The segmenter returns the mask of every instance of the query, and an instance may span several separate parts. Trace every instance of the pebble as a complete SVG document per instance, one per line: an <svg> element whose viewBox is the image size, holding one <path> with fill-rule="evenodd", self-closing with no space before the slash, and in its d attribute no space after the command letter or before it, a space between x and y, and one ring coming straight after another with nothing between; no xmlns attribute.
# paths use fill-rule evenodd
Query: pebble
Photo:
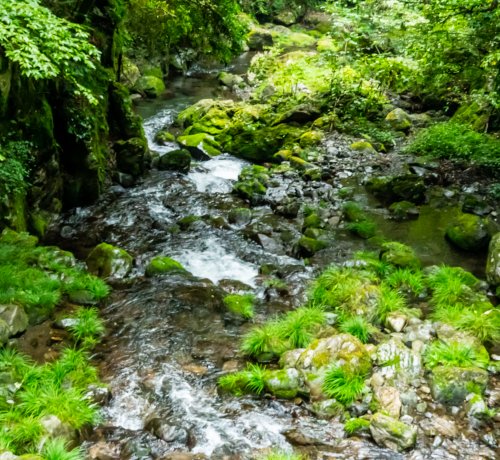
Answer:
<svg viewBox="0 0 500 460"><path fill-rule="evenodd" d="M422 392L426 394L430 394L431 392L430 388L427 386L422 386L421 389Z"/></svg>

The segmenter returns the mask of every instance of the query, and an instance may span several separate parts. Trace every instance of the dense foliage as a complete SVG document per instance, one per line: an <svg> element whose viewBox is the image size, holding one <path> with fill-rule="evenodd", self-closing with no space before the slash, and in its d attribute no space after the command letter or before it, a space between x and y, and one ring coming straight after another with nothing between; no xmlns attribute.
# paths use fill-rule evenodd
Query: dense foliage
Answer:
<svg viewBox="0 0 500 460"><path fill-rule="evenodd" d="M21 72L24 76L37 80L61 77L74 86L75 93L84 95L89 101L96 102L94 97L85 84L83 76L89 71L95 69L95 63L99 56L99 52L89 41L89 35L83 27L56 16L48 9L40 5L39 0L24 0L12 2L11 0L0 0L0 45L7 57L13 62L18 64Z"/></svg>

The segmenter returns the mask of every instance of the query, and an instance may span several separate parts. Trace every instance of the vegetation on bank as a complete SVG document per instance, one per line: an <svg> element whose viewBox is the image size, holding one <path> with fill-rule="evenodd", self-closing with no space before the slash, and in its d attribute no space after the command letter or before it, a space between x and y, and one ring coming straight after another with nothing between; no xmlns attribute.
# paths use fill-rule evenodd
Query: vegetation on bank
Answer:
<svg viewBox="0 0 500 460"><path fill-rule="evenodd" d="M36 237L5 229L0 238L0 305L15 307L7 312L9 316L0 315L0 373L2 377L0 385L0 452L11 452L17 455L32 454L47 460L74 460L83 458L83 452L78 448L72 448L78 437L78 431L97 422L99 418L98 404L94 399L91 387L101 387L96 368L90 363L90 353L105 332L96 307L78 307L63 316L69 336L64 342L64 348L57 349L57 358L40 364L17 351L14 345L8 345L10 338L17 336L30 326L54 317L55 308L63 303L83 302L95 305L109 293L109 288L103 281L87 273L71 253L52 247L38 246Z"/></svg>

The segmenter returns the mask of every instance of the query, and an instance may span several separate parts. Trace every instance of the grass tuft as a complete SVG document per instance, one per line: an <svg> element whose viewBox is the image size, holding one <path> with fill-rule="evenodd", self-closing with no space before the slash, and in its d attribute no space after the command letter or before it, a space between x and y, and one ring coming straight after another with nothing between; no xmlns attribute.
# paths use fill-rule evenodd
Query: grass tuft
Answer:
<svg viewBox="0 0 500 460"><path fill-rule="evenodd" d="M51 439L48 439L44 445L42 451L44 460L84 460L84 454L83 449L79 447L74 449L69 449L68 444L64 439L60 438L55 438Z"/></svg>
<svg viewBox="0 0 500 460"><path fill-rule="evenodd" d="M345 405L350 405L359 397L363 390L366 377L366 375L358 371L347 366L333 366L327 370L322 388L324 393L329 397L334 398L341 403Z"/></svg>
<svg viewBox="0 0 500 460"><path fill-rule="evenodd" d="M370 426L370 422L368 420L361 418L353 418L348 420L347 420L344 425L344 429L345 431L349 436L354 434L360 431L365 431Z"/></svg>
<svg viewBox="0 0 500 460"><path fill-rule="evenodd" d="M357 338L363 343L367 343L370 337L372 327L368 321L364 318L360 316L356 316L352 317L349 317L341 322L339 327L340 331L350 334Z"/></svg>
<svg viewBox="0 0 500 460"><path fill-rule="evenodd" d="M428 346L424 358L426 364L429 368L433 368L439 365L447 366L466 367L477 366L475 367L487 368L489 363L489 357L487 352L484 348L480 349L476 347L460 342L453 342L447 343L440 341L435 341Z"/></svg>
<svg viewBox="0 0 500 460"><path fill-rule="evenodd" d="M254 312L255 296L250 293L245 294L232 294L228 295L223 299L224 303L228 310L246 319L250 319L254 317Z"/></svg>

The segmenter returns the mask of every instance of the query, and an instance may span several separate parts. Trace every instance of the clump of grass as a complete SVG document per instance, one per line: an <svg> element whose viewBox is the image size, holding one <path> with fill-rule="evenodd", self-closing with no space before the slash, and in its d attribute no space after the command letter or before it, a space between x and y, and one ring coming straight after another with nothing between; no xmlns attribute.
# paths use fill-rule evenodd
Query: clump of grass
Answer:
<svg viewBox="0 0 500 460"><path fill-rule="evenodd" d="M263 325L253 328L244 336L241 347L241 351L246 355L258 359L271 359L278 356L285 351L287 347L285 341L279 337L279 326L275 321L271 321Z"/></svg>
<svg viewBox="0 0 500 460"><path fill-rule="evenodd" d="M363 390L366 377L366 375L358 370L352 368L346 365L342 366L334 366L328 369L325 375L323 386L322 388L324 393L329 397L334 398L341 403L345 405L350 405L360 396Z"/></svg>
<svg viewBox="0 0 500 460"><path fill-rule="evenodd" d="M347 420L344 425L344 429L346 433L350 436L355 434L360 431L365 431L369 428L370 424L371 423L367 420L362 418L354 418Z"/></svg>
<svg viewBox="0 0 500 460"><path fill-rule="evenodd" d="M424 292L425 286L424 279L421 271L414 271L407 268L398 268L388 275L385 280L386 284L390 287L404 293L409 293L416 296Z"/></svg>
<svg viewBox="0 0 500 460"><path fill-rule="evenodd" d="M381 279L384 279L392 273L396 268L390 263L380 259L380 257L378 253L370 251L359 251L355 253L354 258L355 263L361 262L363 267L369 270Z"/></svg>
<svg viewBox="0 0 500 460"><path fill-rule="evenodd" d="M68 442L61 438L55 438L47 440L43 447L42 452L44 460L84 460L84 454L83 449L79 447L74 449L70 449Z"/></svg>
<svg viewBox="0 0 500 460"><path fill-rule="evenodd" d="M434 341L427 349L424 356L425 362L429 368L433 368L439 365L447 366L466 367L474 366L483 368L487 368L489 361L489 357L487 351L483 348L475 347L466 343L456 342L445 343L441 341Z"/></svg>
<svg viewBox="0 0 500 460"><path fill-rule="evenodd" d="M380 287L379 295L376 306L375 312L375 316L374 320L380 324L384 323L389 313L400 310L404 310L407 309L406 301L403 295L397 291L393 289L384 282Z"/></svg>
<svg viewBox="0 0 500 460"><path fill-rule="evenodd" d="M104 335L105 329L103 322L99 316L98 308L84 308L82 307L77 310L74 318L76 321L69 329L76 342L84 348L93 348L98 342L100 338Z"/></svg>
<svg viewBox="0 0 500 460"><path fill-rule="evenodd" d="M339 327L340 331L350 334L357 338L363 343L367 343L371 335L371 331L372 327L368 321L364 318L360 316L355 316L353 317L349 317L341 322Z"/></svg>
<svg viewBox="0 0 500 460"><path fill-rule="evenodd" d="M110 289L108 285L101 279L89 274L85 274L71 273L64 287L64 290L67 294L72 295L78 293L85 292L89 294L89 299L95 303L109 295Z"/></svg>
<svg viewBox="0 0 500 460"><path fill-rule="evenodd" d="M264 279L263 285L264 287L269 288L273 288L279 290L287 290L288 286L284 280L277 278L270 278L265 280Z"/></svg>
<svg viewBox="0 0 500 460"><path fill-rule="evenodd" d="M254 317L254 312L255 296L250 293L245 294L232 294L228 295L223 299L224 303L228 310L246 319L250 319Z"/></svg>
<svg viewBox="0 0 500 460"><path fill-rule="evenodd" d="M344 216L348 222L361 222L367 220L366 214L362 207L357 203L353 201L346 201L342 207L342 209Z"/></svg>
<svg viewBox="0 0 500 460"><path fill-rule="evenodd" d="M458 303L468 303L477 295L472 288L476 286L479 281L470 273L458 267L441 266L433 271L427 278L427 282L432 290L432 301L435 306L446 305L452 305Z"/></svg>
<svg viewBox="0 0 500 460"><path fill-rule="evenodd" d="M500 342L500 311L488 302L479 302L465 309L455 320L452 324L459 330L462 330L468 332L476 337L483 342L492 344Z"/></svg>
<svg viewBox="0 0 500 460"><path fill-rule="evenodd" d="M277 322L278 337L287 343L290 348L302 348L308 346L314 337L314 333L319 327L325 323L325 314L322 309L315 307L301 307L288 313Z"/></svg>
<svg viewBox="0 0 500 460"><path fill-rule="evenodd" d="M232 393L238 396L240 396L246 393L251 393L259 395L264 391L265 387L266 369L258 364L248 364L245 370L233 373L223 376L218 380L218 384L221 389Z"/></svg>
<svg viewBox="0 0 500 460"><path fill-rule="evenodd" d="M287 453L276 450L273 451L257 458L260 460L306 460L306 457L303 456L298 454L292 453Z"/></svg>

